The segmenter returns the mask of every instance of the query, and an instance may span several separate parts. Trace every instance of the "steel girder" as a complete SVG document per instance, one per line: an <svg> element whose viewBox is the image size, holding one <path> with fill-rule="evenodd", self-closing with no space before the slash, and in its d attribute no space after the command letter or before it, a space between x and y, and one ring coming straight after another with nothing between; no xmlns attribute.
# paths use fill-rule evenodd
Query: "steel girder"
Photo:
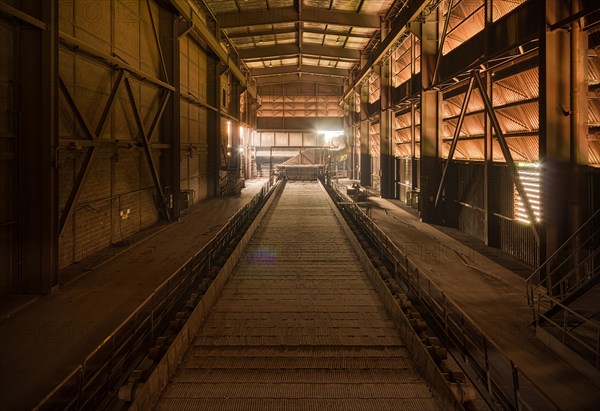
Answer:
<svg viewBox="0 0 600 411"><path fill-rule="evenodd" d="M91 125L82 113L62 77L59 77L59 85L63 95L67 103L71 109L77 121L82 128L89 141L93 142L99 138L103 132L106 121L114 103L119 88L123 80L124 72L121 70L118 74L108 99L103 109L102 114L95 129ZM74 206L80 196L82 188L96 153L95 146L91 144L87 149L83 162L78 172L72 189L68 197L64 208L59 220L59 224L58 235L61 235L68 220L73 212Z"/></svg>
<svg viewBox="0 0 600 411"><path fill-rule="evenodd" d="M323 67L319 66L303 65L301 70L295 65L291 65L287 66L282 66L265 68L253 69L252 72L253 77L258 78L268 76L287 74L296 74L300 72L303 74L312 74L346 78L349 74L349 70L332 67Z"/></svg>
<svg viewBox="0 0 600 411"><path fill-rule="evenodd" d="M299 46L296 44L286 44L280 45L251 48L244 48L237 51L241 59L259 59L292 55L313 55L323 57L337 58L351 60L356 60L360 58L360 51L358 50L339 47L315 45L313 44L303 44Z"/></svg>
<svg viewBox="0 0 600 411"><path fill-rule="evenodd" d="M159 109L153 119L150 127L146 133L141 117L129 79L125 77L125 86L138 130L138 134L143 146L145 154L151 173L155 188L159 197L158 202L164 219L169 220L170 214L166 201L164 192L162 187L158 170L152 156L152 151L149 143L156 128L156 125L160 122L170 95L166 90L164 92Z"/></svg>
<svg viewBox="0 0 600 411"><path fill-rule="evenodd" d="M338 10L334 11L321 8L309 7L302 7L300 12L296 7L287 7L274 9L240 13L227 13L218 15L219 26L224 29L236 27L270 25L281 23L309 22L352 27L370 28L379 30L380 26L380 20L379 16L375 14L355 13Z"/></svg>

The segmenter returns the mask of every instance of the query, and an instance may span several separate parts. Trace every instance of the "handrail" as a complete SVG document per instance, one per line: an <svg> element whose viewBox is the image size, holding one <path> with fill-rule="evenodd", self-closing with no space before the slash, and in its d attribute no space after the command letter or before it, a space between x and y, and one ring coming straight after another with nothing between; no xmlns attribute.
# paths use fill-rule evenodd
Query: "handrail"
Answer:
<svg viewBox="0 0 600 411"><path fill-rule="evenodd" d="M584 355L581 355L582 358L599 370L600 370L600 324L587 318L574 310L563 304L558 300L546 294L539 293L537 303L541 304L542 299L550 300L550 304L554 306L558 306L562 309L563 317L562 325L560 324L550 316L543 314L539 308L537 311L537 315L535 320L536 326L540 324L541 319L550 324L560 329L562 337L563 344L565 344L568 335L571 342L576 342L578 347L588 352L594 356L593 361ZM596 338L594 346L582 340L581 336L569 329L569 323L567 319L569 316L577 318L581 323L578 327L582 325L591 328L595 333Z"/></svg>
<svg viewBox="0 0 600 411"><path fill-rule="evenodd" d="M537 384L522 371L518 367L486 333L444 293L442 289L418 269L416 264L404 253L395 244L365 213L358 205L346 204L339 206L349 211L350 215L362 228L394 266L393 272L398 283L402 285L414 304L418 301L427 312L422 314L431 316L430 320L444 336L447 347L451 352L458 353L470 365L487 392L506 408L515 410L532 409L558 409L557 405L543 392ZM343 195L334 189L334 194L343 199Z"/></svg>
<svg viewBox="0 0 600 411"><path fill-rule="evenodd" d="M134 360L136 355L142 352L146 352L154 341L155 331L165 328L169 313L182 299L183 294L194 284L200 281L203 272L209 271L216 255L239 233L239 229L268 198L278 184L271 185L266 181L258 193L232 216L213 238L166 279L108 336L62 381L35 406L34 410L55 409L83 409L102 390L106 391L112 387L106 387L112 382L110 378L123 369L119 364L107 374L104 369L111 366L113 361ZM125 360L114 359L122 350L126 350L129 345L136 345L137 351L124 353ZM77 390L67 390L76 375L78 377ZM93 360L102 354L103 350L107 350L94 370ZM142 335L132 341L141 329ZM123 341L114 343L119 337ZM166 292L167 296L159 297ZM123 331L131 327L131 331Z"/></svg>
<svg viewBox="0 0 600 411"><path fill-rule="evenodd" d="M526 279L526 284L533 280L533 277L541 271L545 265L547 265L551 259L552 259L556 256L567 247L568 243L578 235L596 216L600 215L600 208L593 213L591 217L585 222L555 251Z"/></svg>
<svg viewBox="0 0 600 411"><path fill-rule="evenodd" d="M526 293L529 306L532 308L534 321L537 315L535 311L537 305L539 307L534 298L536 291L540 290L544 285L540 278L543 271L546 270L549 264L566 249L571 246L576 237L589 227L592 222L598 217L600 217L600 209L598 209L555 251L525 280ZM546 274L545 278L551 275L561 268L589 242L594 240L594 235L590 235L571 253L565 258L550 272ZM558 285L563 284L572 278L572 273L577 271L579 265L571 270L548 289L546 290L546 294L552 294L551 291Z"/></svg>
<svg viewBox="0 0 600 411"><path fill-rule="evenodd" d="M551 285L548 291L552 291L558 287L561 291L564 285L564 284L569 282L572 278L572 274L577 272L578 267L573 267L559 280ZM597 248L581 260L579 262L580 265L586 263L600 254L600 248ZM563 290L559 295L563 298L571 294L567 293ZM549 293L549 295L559 300L553 292ZM558 266L561 267L570 257L568 257L565 261ZM599 230L595 233L600 233L600 228ZM577 251L581 250L581 247L577 250ZM556 269L552 271L553 273ZM578 284L574 284L577 286Z"/></svg>

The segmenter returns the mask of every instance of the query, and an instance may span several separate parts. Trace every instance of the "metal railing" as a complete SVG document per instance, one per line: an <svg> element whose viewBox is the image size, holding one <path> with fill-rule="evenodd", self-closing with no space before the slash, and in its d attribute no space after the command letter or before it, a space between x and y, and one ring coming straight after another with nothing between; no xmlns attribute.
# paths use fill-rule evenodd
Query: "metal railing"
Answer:
<svg viewBox="0 0 600 411"><path fill-rule="evenodd" d="M526 291L528 303L532 308L534 321L539 315L536 310L541 309L546 310L552 307L554 301L561 302L600 273L600 265L597 260L600 253L600 208L572 235L526 279ZM536 295L550 296L542 302L535 298Z"/></svg>
<svg viewBox="0 0 600 411"><path fill-rule="evenodd" d="M505 355L498 345L488 338L483 330L449 298L445 294L439 287L420 271L417 265L404 253L391 240L357 205L345 204L340 206L371 240L393 267L394 276L409 297L445 344L448 349L455 357L462 358L464 365L468 364L469 368L465 367L465 373L481 383L480 390L485 390L486 394L499 404L501 408L516 410L550 410L558 408L546 394L509 358ZM336 201L344 197L337 192L333 191Z"/></svg>
<svg viewBox="0 0 600 411"><path fill-rule="evenodd" d="M537 328L543 322L545 330L560 341L564 345L576 352L579 356L600 371L600 325L598 322L591 320L580 314L553 298L540 292L536 301L538 308L533 312L536 312L535 324ZM561 308L560 314L550 315L546 315L540 307L544 305L558 306Z"/></svg>
<svg viewBox="0 0 600 411"><path fill-rule="evenodd" d="M38 410L74 410L88 408L105 400L116 392L130 368L146 355L155 339L167 328L170 322L187 297L210 269L219 266L219 259L223 259L226 250L234 245L236 241L243 233L244 226L250 223L274 190L275 186L266 182L255 196L232 216L225 225L206 245L156 288L152 294L126 319L53 390L34 408Z"/></svg>

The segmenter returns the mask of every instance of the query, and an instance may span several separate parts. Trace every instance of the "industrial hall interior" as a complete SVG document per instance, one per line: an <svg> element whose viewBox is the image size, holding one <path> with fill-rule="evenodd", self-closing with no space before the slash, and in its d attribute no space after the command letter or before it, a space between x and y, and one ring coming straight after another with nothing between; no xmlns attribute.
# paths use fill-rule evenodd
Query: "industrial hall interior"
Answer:
<svg viewBox="0 0 600 411"><path fill-rule="evenodd" d="M232 411L600 410L600 0L0 0L0 411L40 410L163 411L193 410Z"/></svg>

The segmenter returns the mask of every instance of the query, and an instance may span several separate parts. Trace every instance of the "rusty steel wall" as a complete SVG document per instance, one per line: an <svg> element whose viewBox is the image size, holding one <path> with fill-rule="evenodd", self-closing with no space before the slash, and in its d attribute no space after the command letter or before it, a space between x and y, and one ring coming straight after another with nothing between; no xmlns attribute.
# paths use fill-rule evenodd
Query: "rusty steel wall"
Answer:
<svg viewBox="0 0 600 411"><path fill-rule="evenodd" d="M186 35L180 39L180 68L181 100L180 130L182 154L180 164L181 190L189 190L193 192L195 202L202 200L208 196L207 173L208 152L207 129L208 114L207 109L200 104L207 103L207 90L208 86L207 67L207 54L190 35Z"/></svg>
<svg viewBox="0 0 600 411"><path fill-rule="evenodd" d="M458 217L459 229L484 242L484 214L483 210L484 206L484 172L482 164L471 164L457 163L458 173L458 193L457 200L463 204L459 204L459 213Z"/></svg>
<svg viewBox="0 0 600 411"><path fill-rule="evenodd" d="M12 279L16 273L17 259L18 224L18 196L17 189L19 176L17 155L18 147L18 117L14 111L13 102L15 73L14 60L14 45L16 30L11 24L0 17L0 166L0 293L9 291L13 288Z"/></svg>
<svg viewBox="0 0 600 411"><path fill-rule="evenodd" d="M98 137L95 155L77 201L60 237L59 256L59 267L64 267L117 242L157 222L159 217L155 205L155 191L148 162L143 152L132 108L125 87L121 85L103 131ZM152 24L145 0L118 0L88 1L59 0L59 30L63 33L102 53L111 55L130 66L156 78L161 78L159 49L153 34ZM94 129L98 123L119 73L101 61L62 45L59 53L59 73L80 111ZM61 146L58 153L59 179L59 208L63 212L86 154L86 148L79 142L86 137L72 109L61 92L59 115L59 135ZM161 87L147 82L142 82L130 75L129 79L135 100L146 129L159 109ZM159 5L153 0L150 3L155 23L159 31ZM153 148L152 153L157 168L160 168L160 150ZM161 143L160 131L154 132L153 143Z"/></svg>

